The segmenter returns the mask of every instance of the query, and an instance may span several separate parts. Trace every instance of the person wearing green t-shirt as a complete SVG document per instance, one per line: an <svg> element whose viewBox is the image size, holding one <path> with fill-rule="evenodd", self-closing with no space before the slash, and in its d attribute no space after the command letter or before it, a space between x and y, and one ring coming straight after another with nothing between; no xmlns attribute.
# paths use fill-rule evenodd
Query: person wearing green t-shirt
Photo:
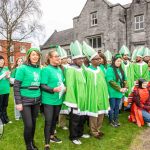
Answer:
<svg viewBox="0 0 150 150"><path fill-rule="evenodd" d="M40 53L39 49L35 48L30 48L27 52L26 54L27 58L25 63L18 68L17 69L15 77L14 88L14 93L16 105L16 109L20 111L21 113L24 125L24 138L27 150L33 150L37 149L37 148L34 143L34 136L36 125L36 118L37 118L40 106L40 98L41 94L40 90L41 70L39 63L40 65Z"/></svg>
<svg viewBox="0 0 150 150"><path fill-rule="evenodd" d="M7 124L8 122L12 123L9 120L7 113L7 109L9 97L10 89L9 79L10 73L8 67L6 67L4 66L5 62L4 57L2 56L0 56L0 119L2 120L3 124Z"/></svg>
<svg viewBox="0 0 150 150"><path fill-rule="evenodd" d="M106 73L106 79L108 86L109 96L110 108L109 115L109 119L110 125L114 126L112 127L116 127L120 126L120 124L118 120L119 109L119 105L122 97L123 97L123 92L124 94L127 90L126 85L126 77L124 72L121 66L122 60L122 56L120 54L116 54L113 59L112 62L112 64L108 69Z"/></svg>
<svg viewBox="0 0 150 150"><path fill-rule="evenodd" d="M10 81L11 85L14 85L15 78L16 72L18 67L23 64L23 59L20 57L16 59L16 62L13 68L12 69L10 76ZM15 119L18 120L21 118L21 115L20 110L19 112L16 108L16 105L14 105ZM15 98L14 101L15 103Z"/></svg>
<svg viewBox="0 0 150 150"><path fill-rule="evenodd" d="M45 150L49 150L50 148L50 144L49 146L50 141L53 142L57 143L61 143L62 141L54 135L55 127L56 129L56 124L60 111L62 103L62 101L63 93L65 92L64 79L62 70L59 67L61 60L57 52L53 48L48 54L47 66L46 67L42 69L41 80L42 98L42 103L44 108L45 124L44 130L45 142Z"/></svg>

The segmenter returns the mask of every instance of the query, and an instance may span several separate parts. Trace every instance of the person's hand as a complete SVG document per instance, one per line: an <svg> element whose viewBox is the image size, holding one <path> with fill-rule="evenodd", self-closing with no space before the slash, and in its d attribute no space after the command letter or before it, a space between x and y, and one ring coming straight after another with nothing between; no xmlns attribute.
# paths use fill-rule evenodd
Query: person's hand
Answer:
<svg viewBox="0 0 150 150"><path fill-rule="evenodd" d="M23 109L23 105L22 104L18 104L17 103L16 108L18 111L22 111Z"/></svg>
<svg viewBox="0 0 150 150"><path fill-rule="evenodd" d="M120 91L121 93L125 93L127 90L127 88L121 88Z"/></svg>
<svg viewBox="0 0 150 150"><path fill-rule="evenodd" d="M60 92L62 90L62 86L57 86L59 87L56 87L52 90L55 92Z"/></svg>
<svg viewBox="0 0 150 150"><path fill-rule="evenodd" d="M10 78L10 72L8 70L6 73L5 71L6 77L6 78Z"/></svg>

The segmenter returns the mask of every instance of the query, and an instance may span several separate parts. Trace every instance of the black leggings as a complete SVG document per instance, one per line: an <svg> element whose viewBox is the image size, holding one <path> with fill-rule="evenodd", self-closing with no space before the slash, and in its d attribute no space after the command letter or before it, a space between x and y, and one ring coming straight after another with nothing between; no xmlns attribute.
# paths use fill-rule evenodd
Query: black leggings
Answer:
<svg viewBox="0 0 150 150"><path fill-rule="evenodd" d="M26 145L30 145L31 143L32 142L33 142L35 130L36 124L36 118L37 118L40 106L40 104L36 104L36 105L23 106L23 111L21 111L22 118L24 123L24 138Z"/></svg>
<svg viewBox="0 0 150 150"><path fill-rule="evenodd" d="M48 105L44 104L44 108L45 124L44 132L45 138L45 144L49 144L51 134L52 135L54 135L54 130L55 132L56 125L58 118L61 107L61 105Z"/></svg>
<svg viewBox="0 0 150 150"><path fill-rule="evenodd" d="M9 94L4 94L0 95L0 117L4 125L5 124L9 122L8 114L7 116L7 110L8 104Z"/></svg>

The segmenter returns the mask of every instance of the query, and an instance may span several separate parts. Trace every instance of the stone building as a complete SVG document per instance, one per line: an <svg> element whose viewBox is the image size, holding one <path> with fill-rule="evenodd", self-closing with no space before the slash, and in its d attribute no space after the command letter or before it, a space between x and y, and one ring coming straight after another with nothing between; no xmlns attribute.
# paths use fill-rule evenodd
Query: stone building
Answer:
<svg viewBox="0 0 150 150"><path fill-rule="evenodd" d="M80 42L85 41L97 50L105 51L107 49L115 53L120 49L123 44L127 45L132 52L136 47L141 46L145 46L150 47L150 0L133 0L132 3L126 5L116 4L112 4L106 0L87 0L87 1L82 10L79 16L73 18L73 28L59 32L55 31L45 43L41 48L43 54L47 53L51 44L57 44L63 47L67 50L69 55L69 46L71 42L75 40L79 40Z"/></svg>

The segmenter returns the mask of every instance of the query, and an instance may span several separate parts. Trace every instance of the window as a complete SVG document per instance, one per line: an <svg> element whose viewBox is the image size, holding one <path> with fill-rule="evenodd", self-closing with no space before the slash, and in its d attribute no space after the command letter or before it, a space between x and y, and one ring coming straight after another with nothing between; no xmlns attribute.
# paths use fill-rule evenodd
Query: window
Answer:
<svg viewBox="0 0 150 150"><path fill-rule="evenodd" d="M140 16L135 16L135 30L139 30L144 29L144 15L138 15Z"/></svg>
<svg viewBox="0 0 150 150"><path fill-rule="evenodd" d="M21 46L20 49L21 54L22 53L26 53L26 47L25 46Z"/></svg>
<svg viewBox="0 0 150 150"><path fill-rule="evenodd" d="M14 45L11 45L10 50L10 52L13 52L14 50Z"/></svg>
<svg viewBox="0 0 150 150"><path fill-rule="evenodd" d="M14 63L14 56L10 56L10 63Z"/></svg>
<svg viewBox="0 0 150 150"><path fill-rule="evenodd" d="M91 26L93 26L97 25L97 12L93 12L92 14L91 12Z"/></svg>
<svg viewBox="0 0 150 150"><path fill-rule="evenodd" d="M98 37L92 37L88 39L89 41L90 46L92 46L94 48L101 48L102 46L101 40L101 36L96 36Z"/></svg>

